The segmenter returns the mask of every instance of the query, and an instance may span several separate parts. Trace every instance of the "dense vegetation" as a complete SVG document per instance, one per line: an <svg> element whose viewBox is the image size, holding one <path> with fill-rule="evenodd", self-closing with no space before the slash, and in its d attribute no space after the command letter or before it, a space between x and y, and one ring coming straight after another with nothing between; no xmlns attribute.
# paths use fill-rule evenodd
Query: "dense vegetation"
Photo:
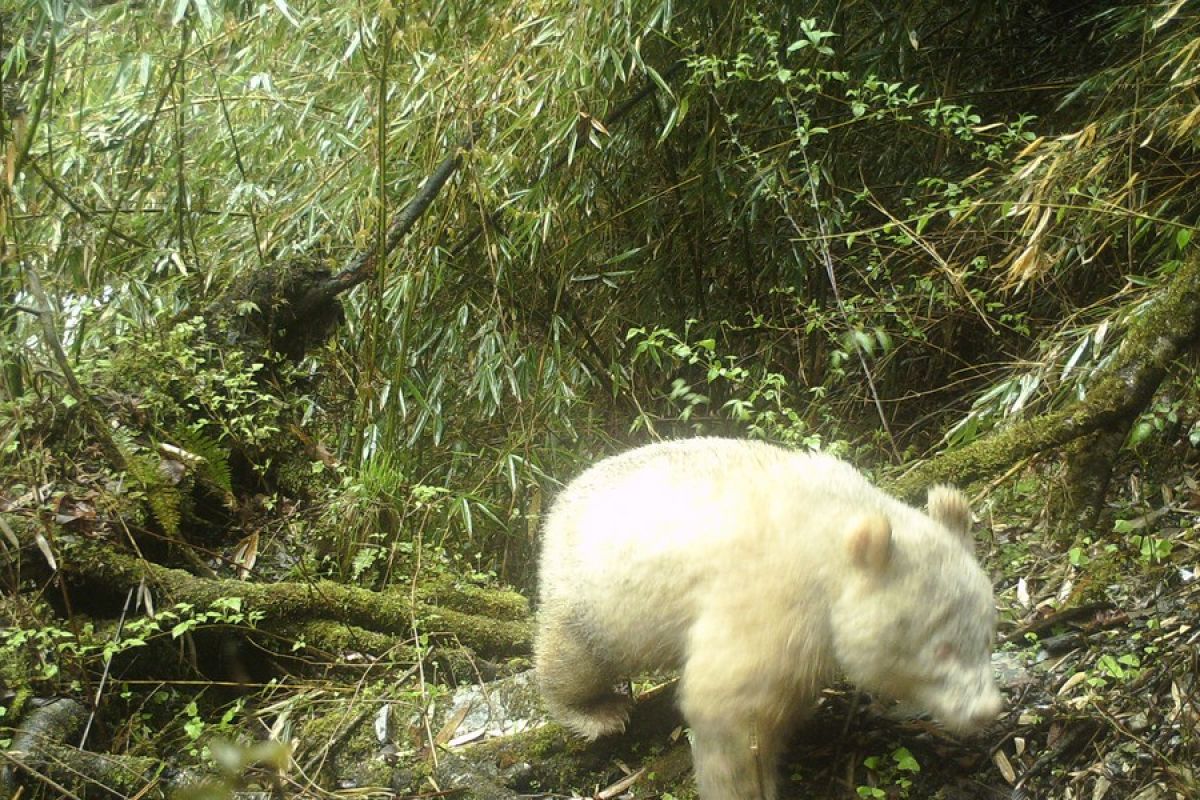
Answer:
<svg viewBox="0 0 1200 800"><path fill-rule="evenodd" d="M159 792L211 778L222 793L249 782L322 794L353 783L415 794L467 785L478 793L580 790L615 775L608 751L581 753L545 732L494 763L568 756L555 773L461 776L455 724L443 717L447 687L521 670L538 518L559 484L600 455L649 439L717 432L835 450L908 497L936 478L970 485L1002 608L1014 711L986 747L955 751L959 772L934 769L945 747L874 719L861 727L886 731L802 763L797 784L833 797L953 796L952 779L972 798L1011 784L1035 797L1194 797L1200 738L1195 665L1198 395L1193 346L1200 333L1200 261L1197 257L1200 14L1187 0L1119 6L1096 2L710 3L477 0L371 4L18 0L0 10L4 179L0 186L0 724L9 724L3 786L90 795ZM1040 639L1073 636L1047 667L1033 667ZM688 783L659 761L657 790L677 793ZM642 741L667 748L670 733L649 726Z"/></svg>

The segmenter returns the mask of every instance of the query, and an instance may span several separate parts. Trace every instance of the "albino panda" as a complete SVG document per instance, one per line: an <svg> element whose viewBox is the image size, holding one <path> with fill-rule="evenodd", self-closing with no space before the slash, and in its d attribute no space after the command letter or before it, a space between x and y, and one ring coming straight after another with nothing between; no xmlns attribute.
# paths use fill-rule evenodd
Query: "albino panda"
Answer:
<svg viewBox="0 0 1200 800"><path fill-rule="evenodd" d="M702 437L650 445L599 462L568 485L555 502L547 520L541 559L541 594L535 650L537 677L549 711L568 728L588 739L624 730L632 701L613 687L624 677L649 670L680 669L680 706L689 725L701 799L775 798L775 764L789 727L806 713L820 689L840 673L853 682L930 710L954 731L965 732L993 721L1002 706L989 663L995 623L992 588L972 553L967 500L955 488L931 487L925 513L876 489L852 466L827 455L797 452L758 442Z"/></svg>

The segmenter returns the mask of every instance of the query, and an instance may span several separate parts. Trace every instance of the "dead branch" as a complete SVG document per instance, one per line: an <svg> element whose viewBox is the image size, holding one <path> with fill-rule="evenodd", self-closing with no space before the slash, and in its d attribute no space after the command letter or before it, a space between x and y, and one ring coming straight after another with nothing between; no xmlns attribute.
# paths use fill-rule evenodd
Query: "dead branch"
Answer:
<svg viewBox="0 0 1200 800"><path fill-rule="evenodd" d="M444 159L424 183L413 198L394 217L387 231L383 248L370 248L357 253L342 271L315 284L286 312L280 329L285 330L296 324L301 324L320 307L328 303L339 294L365 281L375 273L380 258L387 259L432 203L443 187L461 164L463 151L471 149L473 136L467 136Z"/></svg>

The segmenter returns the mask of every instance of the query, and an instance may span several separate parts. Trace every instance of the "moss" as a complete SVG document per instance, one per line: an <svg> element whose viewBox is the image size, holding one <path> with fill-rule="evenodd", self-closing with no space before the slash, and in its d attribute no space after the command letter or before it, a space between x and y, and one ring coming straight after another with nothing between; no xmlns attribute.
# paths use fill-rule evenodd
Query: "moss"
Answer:
<svg viewBox="0 0 1200 800"><path fill-rule="evenodd" d="M1166 292L1131 322L1118 354L1097 376L1086 399L1067 408L1014 424L960 448L923 463L884 484L905 499L914 500L932 483L952 482L964 485L983 477L999 474L1010 465L1045 450L1060 447L1098 429L1112 426L1141 412L1165 376L1168 366L1188 344L1200 337L1200 258L1187 261L1172 278Z"/></svg>
<svg viewBox="0 0 1200 800"><path fill-rule="evenodd" d="M439 573L421 580L416 593L417 599L425 603L466 613L499 619L518 620L527 618L530 613L528 598L514 591L481 587L463 582L455 576L447 573Z"/></svg>
<svg viewBox="0 0 1200 800"><path fill-rule="evenodd" d="M301 761L315 761L326 779L352 782L355 786L393 787L395 767L388 759L375 733L374 720L383 703L392 703L395 687L383 682L362 685L352 699L340 704L335 712L314 713L304 724L295 739L308 745L309 751L298 756ZM403 730L404 704L396 704L392 706L394 728ZM415 716L417 709L415 703L409 710Z"/></svg>
<svg viewBox="0 0 1200 800"><path fill-rule="evenodd" d="M401 592L377 592L331 582L258 584L230 579L199 578L187 572L150 563L116 551L102 543L79 539L63 558L62 570L72 581L85 581L108 588L132 586L146 580L159 585L170 598L205 608L221 598L241 597L245 611L261 614L260 627L269 630L294 623L307 623L316 620L333 620L379 634L411 636L414 619L420 633L449 635L455 642L486 655L509 655L528 651L532 641L532 627L526 619L495 619L412 602ZM322 628L323 633L332 634L329 628Z"/></svg>

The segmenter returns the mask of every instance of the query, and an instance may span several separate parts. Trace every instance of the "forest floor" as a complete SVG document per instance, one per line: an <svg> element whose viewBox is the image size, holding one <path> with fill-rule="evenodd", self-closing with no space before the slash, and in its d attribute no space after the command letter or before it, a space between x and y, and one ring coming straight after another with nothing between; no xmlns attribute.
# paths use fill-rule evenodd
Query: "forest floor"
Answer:
<svg viewBox="0 0 1200 800"><path fill-rule="evenodd" d="M1013 525L998 518L981 520L982 558L995 579L1001 623L993 665L1008 703L1005 712L987 730L963 739L948 735L934 721L914 716L842 684L824 691L816 713L796 734L784 763L783 798L933 798L937 800L1105 800L1181 800L1200 796L1200 686L1200 586L1196 535L1200 521L1200 493L1191 479L1183 479L1153 499L1140 498L1137 507L1148 510L1115 523L1120 536L1098 537L1063 551L1038 524ZM431 775L406 790L410 795L466 790L471 797L684 797L693 795L684 723L672 705L670 680L635 685L639 698L628 733L589 746L573 740L541 717L528 671L458 692L425 726L433 746L419 748L403 774L424 773L413 761L441 761Z"/></svg>
<svg viewBox="0 0 1200 800"><path fill-rule="evenodd" d="M637 702L628 732L586 745L545 719L528 667L528 612L524 597L423 568L429 577L398 595L316 581L305 594L289 584L179 578L186 573L111 555L101 579L121 587L155 581L225 609L197 613L189 635L166 635L171 624L128 644L133 660L115 660L100 681L111 680L90 739L77 731L89 714L82 692L43 679L17 727L0 776L49 797L165 796L198 783L215 786L222 797L270 788L288 797L471 797L512 800L519 797L674 798L695 796L685 722L675 709L671 676L633 683ZM783 797L961 800L1189 800L1200 796L1200 543L1200 489L1189 475L1149 480L1127 475L1111 494L1109 529L1068 545L1059 542L1043 519L1046 477L1032 473L978 501L975 534L982 563L993 579L1000 622L993 664L1008 706L992 726L968 738L952 738L935 723L841 684L823 691L815 713L797 732L783 764ZM299 628L285 621L312 604L382 626L378 634L323 617ZM51 667L46 654L58 651L69 668L69 647L12 639L5 645L28 658L28 669ZM83 551L101 552L91 518L89 534L57 553L63 575L80 568ZM209 672L197 683L177 676L207 650L228 662L223 680ZM252 634L232 650L230 633ZM104 599L75 589L76 602Z"/></svg>

